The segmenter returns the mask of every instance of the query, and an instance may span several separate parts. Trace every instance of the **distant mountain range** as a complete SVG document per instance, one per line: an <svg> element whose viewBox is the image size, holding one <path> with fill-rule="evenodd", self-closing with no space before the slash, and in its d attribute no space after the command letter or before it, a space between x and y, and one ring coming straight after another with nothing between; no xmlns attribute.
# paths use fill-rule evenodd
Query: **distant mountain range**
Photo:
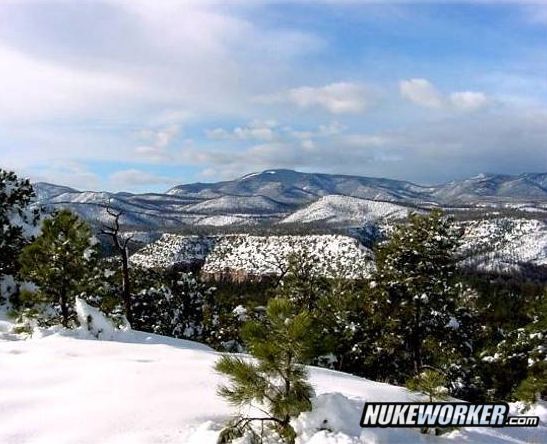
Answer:
<svg viewBox="0 0 547 444"><path fill-rule="evenodd" d="M433 186L423 186L405 181L355 176L305 173L282 169L250 174L235 180L212 183L197 183L176 186L164 193L151 193L141 194L80 191L67 187L43 183L35 183L38 199L42 205L52 208L67 207L91 222L99 222L105 219L105 204L124 211L123 225L145 229L174 228L187 225L203 225L218 226L266 223L321 223L354 226L379 218L400 218L411 209L438 207L483 208L510 208L542 214L547 213L547 173L512 175L482 174L471 178Z"/></svg>

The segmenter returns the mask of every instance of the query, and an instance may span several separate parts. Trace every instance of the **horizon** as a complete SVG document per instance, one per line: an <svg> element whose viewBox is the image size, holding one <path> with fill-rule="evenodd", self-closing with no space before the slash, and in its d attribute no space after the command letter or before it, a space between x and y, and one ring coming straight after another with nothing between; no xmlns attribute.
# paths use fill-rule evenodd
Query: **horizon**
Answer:
<svg viewBox="0 0 547 444"><path fill-rule="evenodd" d="M163 192L179 184L211 183L238 178L250 170L289 169L308 173L353 175L401 180L423 185L440 184L472 177L486 171L510 175L547 170L547 62L547 4L517 1L415 1L273 1L179 1L113 0L73 2L53 0L30 1L0 3L0 97L0 150L3 166L37 182L48 182L78 189L133 192Z"/></svg>
<svg viewBox="0 0 547 444"><path fill-rule="evenodd" d="M292 169L280 168L272 168L259 171L250 172L231 178L215 181L207 181L185 182L178 183L166 189L157 191L147 191L133 192L125 190L111 191L104 189L83 189L66 185L61 183L57 183L41 181L30 181L34 184L43 184L74 189L77 192L100 192L138 194L164 194L172 189L180 186L195 185L201 184L206 185L210 185L225 182L229 182L238 181L252 176L259 175L273 171L279 172L284 171L301 174L314 175L327 175L336 176L355 177L369 179L390 180L400 182L407 182L411 184L424 187L435 186L441 186L458 180L459 179L455 179L444 182L432 183L422 183L400 179L394 179L389 177L371 176L365 176L353 174L315 172L306 172ZM530 171L514 174L501 174L489 172L482 172L475 175L463 178L459 180L463 180L492 176L520 177L524 175L546 175L547 172L537 172Z"/></svg>

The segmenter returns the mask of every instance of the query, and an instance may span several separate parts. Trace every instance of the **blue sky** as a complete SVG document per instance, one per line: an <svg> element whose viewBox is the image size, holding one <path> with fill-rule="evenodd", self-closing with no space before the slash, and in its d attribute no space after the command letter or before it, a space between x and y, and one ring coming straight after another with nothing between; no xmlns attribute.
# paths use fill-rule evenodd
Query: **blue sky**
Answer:
<svg viewBox="0 0 547 444"><path fill-rule="evenodd" d="M162 191L178 183L221 180L268 168L291 168L303 171L354 174L406 179L422 183L442 182L483 172L510 173L547 170L547 2L503 1L431 2L301 1L170 1L114 0L92 1L0 1L0 165L32 178L87 189Z"/></svg>

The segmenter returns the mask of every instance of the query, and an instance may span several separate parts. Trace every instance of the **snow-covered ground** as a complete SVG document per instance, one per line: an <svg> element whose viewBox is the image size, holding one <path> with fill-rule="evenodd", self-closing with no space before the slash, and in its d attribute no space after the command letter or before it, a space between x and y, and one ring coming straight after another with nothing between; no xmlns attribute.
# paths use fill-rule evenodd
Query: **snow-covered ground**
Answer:
<svg viewBox="0 0 547 444"><path fill-rule="evenodd" d="M220 237L211 253L207 257L202 272L209 273L238 272L254 276L267 275L279 275L285 270L291 253L305 252L314 258L313 266L318 273L329 276L344 276L348 278L360 278L368 275L372 269L372 251L365 247L357 240L348 236L336 235L317 235L295 236L290 235L274 236L235 235Z"/></svg>
<svg viewBox="0 0 547 444"><path fill-rule="evenodd" d="M352 237L340 235L313 235L255 236L251 235L189 236L163 233L162 238L146 246L131 257L132 263L148 267L166 267L205 261L203 271L207 273L222 273L227 271L251 275L278 274L285 265L289 253L305 249L320 260L315 263L319 271L330 274L340 274L351 278L368 276L374 266L374 253ZM515 271L524 265L543 266L547 264L547 222L536 219L498 217L456 223L465 231L459 253L462 257L462 264L476 267L482 270ZM393 225L384 222L379 229L388 235ZM381 210L392 211L391 204L382 204Z"/></svg>
<svg viewBox="0 0 547 444"><path fill-rule="evenodd" d="M131 263L145 267L169 267L178 264L190 264L199 261L203 261L209 253L216 241L216 237L204 236L185 236L167 233L164 233L159 240L146 246L130 257Z"/></svg>
<svg viewBox="0 0 547 444"><path fill-rule="evenodd" d="M201 344L133 331L110 331L105 327L104 340L97 340L84 329L69 332L63 331L26 340L17 340L6 332L10 324L4 320L0 332L0 441L7 444L32 443L78 444L173 443L215 444L220 429L235 411L216 395L216 387L223 379L212 368L220 355ZM455 431L441 437L426 436L413 429L360 429L359 422L363 404L367 401L407 401L416 399L415 395L402 388L380 383L325 369L310 368L310 378L316 393L313 412L303 414L292 424L299 435L299 443L317 444L447 442L492 443L547 443L547 408L538 404L530 414L540 415L542 422L540 428L500 429L478 428ZM326 424L333 432L317 431Z"/></svg>
<svg viewBox="0 0 547 444"><path fill-rule="evenodd" d="M351 225L359 226L382 219L401 219L406 217L412 208L388 202L376 201L371 200L339 195L328 195L321 198L302 209L296 211L289 216L283 219L282 223L304 223L321 222L331 224L352 226Z"/></svg>
<svg viewBox="0 0 547 444"><path fill-rule="evenodd" d="M0 368L1 414L0 442L7 443L128 443L215 443L220 425L230 417L232 409L214 393L221 377L212 370L217 354L189 341L169 341L165 344L146 340L153 336L134 332L129 339L133 342L104 341L57 335L25 341L0 341L0 349L3 364ZM435 438L421 436L417 431L381 429L361 430L358 424L363 403L367 400L376 401L410 400L411 396L406 390L331 371L313 368L310 374L318 397L314 402L316 411L302 415L295 423L295 428L303 434L305 442L323 443L378 442L435 442ZM451 433L450 437L473 442L545 442L546 429L505 430L479 429ZM324 418L338 433L315 432L314 428L321 426Z"/></svg>
<svg viewBox="0 0 547 444"><path fill-rule="evenodd" d="M159 268L205 261L202 271L210 274L231 272L257 276L269 274L278 275L286 268L290 253L306 251L318 260L313 263L317 271L329 275L341 275L351 278L367 276L373 266L372 251L360 244L358 240L348 236L336 235L314 235L298 236L294 235L274 236L233 235L221 236L188 236L172 234L163 234L159 240L145 247L130 257L131 263L146 267Z"/></svg>
<svg viewBox="0 0 547 444"><path fill-rule="evenodd" d="M463 225L465 230L461 251L463 255L468 257L465 261L467 265L472 265L484 270L508 271L517 270L520 264L530 264L538 266L547 264L547 222L533 219L501 218L487 219L468 222Z"/></svg>

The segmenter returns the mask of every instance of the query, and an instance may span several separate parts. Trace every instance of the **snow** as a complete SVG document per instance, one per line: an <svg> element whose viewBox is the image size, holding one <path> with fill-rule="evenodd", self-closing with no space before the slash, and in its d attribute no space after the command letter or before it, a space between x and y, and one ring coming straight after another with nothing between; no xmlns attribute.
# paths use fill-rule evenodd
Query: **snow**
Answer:
<svg viewBox="0 0 547 444"><path fill-rule="evenodd" d="M164 233L161 238L131 256L131 262L145 267L163 268L179 264L205 263L202 272L213 274L238 272L255 276L277 274L285 267L289 252L305 250L320 258L317 264L318 270L331 274L341 272L346 276L355 278L368 276L375 265L373 252L351 237L340 235L314 235L254 236L245 234L218 236L189 236ZM461 265L477 267L482 270L515 271L525 264L540 266L547 264L547 222L540 219L498 218L459 222L455 225L464 229L464 235L458 253ZM210 216L208 224L228 224L233 216ZM384 223L378 227L387 236L393 228L392 224Z"/></svg>
<svg viewBox="0 0 547 444"><path fill-rule="evenodd" d="M521 264L547 265L547 221L512 218L496 218L468 222L463 225L465 230L461 252L465 259L463 264L472 265L484 270L511 271L518 269Z"/></svg>
<svg viewBox="0 0 547 444"><path fill-rule="evenodd" d="M164 268L179 264L190 264L204 260L209 253L216 241L216 237L190 236L186 236L164 233L159 240L146 246L130 257L130 262L133 264L151 268Z"/></svg>
<svg viewBox="0 0 547 444"><path fill-rule="evenodd" d="M81 328L74 331L50 330L28 340L13 340L12 336L0 334L0 419L0 442L8 444L25 443L85 444L158 443L215 443L220 429L234 412L216 393L216 387L224 380L212 368L219 354L201 344L128 330L111 331L110 340L97 340L95 334ZM425 436L413 429L360 429L359 422L362 408L365 401L407 401L415 399L415 395L403 388L376 382L326 369L310 368L310 379L316 393L312 412L303 413L292 422L299 435L298 443L328 444L332 443L447 442L504 443L544 442L547 438L547 409L545 404L536 405L528 414L541 416L542 423L539 428L505 429L462 429L441 437ZM104 327L105 319L85 305L79 305L80 316L92 315L96 326Z"/></svg>
<svg viewBox="0 0 547 444"><path fill-rule="evenodd" d="M294 236L290 235L270 236L236 235L220 237L214 247L206 258L202 271L209 274L236 272L251 276L280 275L287 267L290 254L294 253L305 252L315 259L313 265L316 272L329 276L344 276L348 278L361 278L369 275L372 269L372 251L360 244L358 240L348 236L338 235L316 235Z"/></svg>
<svg viewBox="0 0 547 444"><path fill-rule="evenodd" d="M238 305L233 309L232 313L237 317L239 321L243 321L242 322L247 320L247 310L244 306L240 305Z"/></svg>
<svg viewBox="0 0 547 444"><path fill-rule="evenodd" d="M159 240L141 249L129 258L132 264L154 268L163 268L177 265L204 262L202 272L210 274L237 272L255 276L280 274L287 265L289 254L294 252L305 251L318 258L314 265L318 271L330 275L342 275L352 278L367 276L373 267L372 251L363 246L354 238L342 235L266 236L239 235L217 236L188 236L172 234L164 234Z"/></svg>
<svg viewBox="0 0 547 444"><path fill-rule="evenodd" d="M282 223L301 223L324 222L331 224L350 225L354 225L358 226L381 219L401 219L406 217L411 208L387 202L377 201L346 196L338 195L327 195L312 203L304 208L293 213L282 221Z"/></svg>
<svg viewBox="0 0 547 444"><path fill-rule="evenodd" d="M209 216L201 218L196 220L196 225L209 226L218 226L241 225L253 225L257 223L261 218L254 218L250 216L244 214L240 215L234 214L224 215Z"/></svg>
<svg viewBox="0 0 547 444"><path fill-rule="evenodd" d="M188 206L185 210L191 213L202 214L219 214L223 215L227 214L238 213L260 214L286 211L286 207L278 202L263 196L224 196L217 198L208 200L194 205Z"/></svg>
<svg viewBox="0 0 547 444"><path fill-rule="evenodd" d="M254 172L256 173L251 173L243 176L239 179L237 180L242 181L246 179L250 179L249 178L257 176L261 174L260 172Z"/></svg>
<svg viewBox="0 0 547 444"><path fill-rule="evenodd" d="M79 330L85 335L90 335L95 338L100 339L105 339L110 340L114 338L118 330L111 320L105 317L98 309L91 306L81 299L76 297L75 309L78 319L80 325Z"/></svg>
<svg viewBox="0 0 547 444"><path fill-rule="evenodd" d="M145 229L163 229L195 224L208 225L206 216L221 216L211 220L211 225L245 225L256 222L257 217L262 222L275 223L282 220L297 222L305 221L355 225L371 218L396 218L413 206L461 206L460 210L483 208L514 208L519 212L543 218L545 211L545 174L526 174L518 176L491 176L481 179L474 178L438 186L422 186L394 180L349 176L307 174L286 170L268 170L261 173L252 173L233 181L205 184L201 183L176 186L164 194L140 194L79 191L70 188L41 183L35 185L40 204L52 208L68 208L92 223L106 222L108 218L102 205L109 201L114 208L124 211L123 224L127 227ZM230 215L237 218L221 218Z"/></svg>

